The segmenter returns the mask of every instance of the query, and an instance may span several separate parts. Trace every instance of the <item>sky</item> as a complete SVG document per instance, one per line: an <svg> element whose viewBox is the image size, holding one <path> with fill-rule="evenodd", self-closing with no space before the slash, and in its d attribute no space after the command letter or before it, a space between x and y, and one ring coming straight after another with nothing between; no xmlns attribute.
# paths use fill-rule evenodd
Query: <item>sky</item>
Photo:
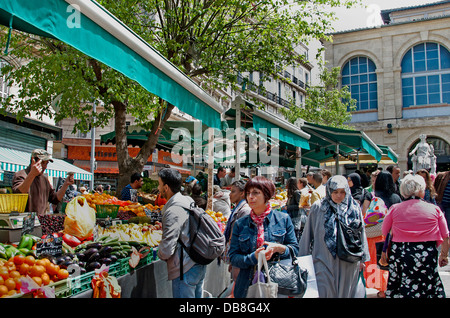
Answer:
<svg viewBox="0 0 450 318"><path fill-rule="evenodd" d="M337 20L332 22L333 27L335 32L354 29L372 27L382 24L380 13L380 10L406 7L426 4L440 2L440 0L361 0L361 5L357 5L350 9L342 8L335 8L331 9L336 13ZM318 46L320 46L320 43L316 42L309 45L310 49L309 54L310 58L314 58ZM317 78L318 68L315 61L310 61L315 65L311 75L313 85L317 84Z"/></svg>

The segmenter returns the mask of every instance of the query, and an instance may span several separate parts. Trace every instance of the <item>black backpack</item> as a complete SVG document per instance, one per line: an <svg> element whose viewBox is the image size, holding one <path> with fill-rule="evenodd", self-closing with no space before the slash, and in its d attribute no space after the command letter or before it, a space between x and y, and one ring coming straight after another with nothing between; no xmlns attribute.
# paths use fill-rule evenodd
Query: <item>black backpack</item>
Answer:
<svg viewBox="0 0 450 318"><path fill-rule="evenodd" d="M225 249L225 238L214 219L210 216L201 208L192 203L190 208L184 208L189 214L189 241L186 246L179 238L178 241L182 246L180 260L180 273L181 281L183 278L183 250L185 250L193 261L199 264L204 265L210 264L215 259L221 256Z"/></svg>

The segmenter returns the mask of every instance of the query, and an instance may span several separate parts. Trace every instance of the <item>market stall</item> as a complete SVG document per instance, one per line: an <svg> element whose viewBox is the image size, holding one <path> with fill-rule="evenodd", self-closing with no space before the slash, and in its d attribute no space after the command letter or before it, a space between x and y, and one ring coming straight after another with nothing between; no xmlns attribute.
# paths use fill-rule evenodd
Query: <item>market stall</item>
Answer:
<svg viewBox="0 0 450 318"><path fill-rule="evenodd" d="M157 259L157 249L162 236L161 211L162 206L120 200L107 194L94 193L77 196L67 203L61 229L53 232L54 226L44 222L38 226L45 234L41 235L35 232L37 226L23 222L18 235L0 240L0 297L94 297L96 292L92 283L101 271L107 271L109 276L115 277L121 289L121 297L171 297L171 286L167 278L166 262ZM230 277L227 273L227 265L219 262L212 262L208 267L205 282L205 290L216 296L226 288L230 282ZM14 198L28 196L19 194L0 194L0 211L0 215L10 215L12 210L17 210L16 215L27 215L24 211L25 205L21 206L14 205ZM219 213L207 210L207 214L216 221L219 228L223 231L227 220Z"/></svg>

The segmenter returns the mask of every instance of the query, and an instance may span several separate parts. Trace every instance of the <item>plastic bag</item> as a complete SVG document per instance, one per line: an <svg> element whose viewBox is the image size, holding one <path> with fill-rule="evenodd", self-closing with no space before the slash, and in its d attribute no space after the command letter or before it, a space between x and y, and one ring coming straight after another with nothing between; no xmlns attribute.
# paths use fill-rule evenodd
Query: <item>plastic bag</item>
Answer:
<svg viewBox="0 0 450 318"><path fill-rule="evenodd" d="M74 236L81 240L85 240L92 236L95 224L96 224L96 213L94 209L89 206L86 200L83 196L78 196L73 199L67 204L66 209L66 215L64 223L64 232Z"/></svg>

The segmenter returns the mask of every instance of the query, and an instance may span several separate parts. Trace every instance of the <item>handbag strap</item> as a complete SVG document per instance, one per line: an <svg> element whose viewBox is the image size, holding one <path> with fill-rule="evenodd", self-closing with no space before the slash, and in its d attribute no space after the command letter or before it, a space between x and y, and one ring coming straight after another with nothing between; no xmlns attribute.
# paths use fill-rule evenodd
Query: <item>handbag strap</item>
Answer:
<svg viewBox="0 0 450 318"><path fill-rule="evenodd" d="M293 247L289 245L287 245L287 247L289 250L292 263L292 265L294 265L298 262L297 261L294 251Z"/></svg>
<svg viewBox="0 0 450 318"><path fill-rule="evenodd" d="M259 274L261 271L263 265L265 270L266 276L268 283L271 283L270 275L269 274L267 261L265 255L266 251L264 250L263 250L259 252L258 257L257 276L257 282L260 283L260 276Z"/></svg>

